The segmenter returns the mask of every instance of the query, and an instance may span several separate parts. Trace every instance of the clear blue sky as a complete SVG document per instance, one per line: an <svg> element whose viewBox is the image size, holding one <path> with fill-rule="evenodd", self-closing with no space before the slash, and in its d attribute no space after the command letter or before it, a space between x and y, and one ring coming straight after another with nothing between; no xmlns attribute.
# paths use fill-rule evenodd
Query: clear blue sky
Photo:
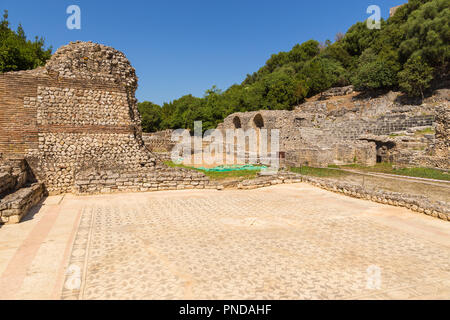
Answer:
<svg viewBox="0 0 450 320"><path fill-rule="evenodd" d="M54 50L70 41L92 41L111 46L124 52L138 72L139 86L137 96L140 101L147 100L160 104L190 93L201 97L207 89L215 85L222 89L241 82L247 74L257 71L273 53L290 50L295 44L311 39L320 41L333 40L336 32L345 32L355 21L364 21L369 15L365 13L368 6L374 4L381 8L383 19L389 16L389 8L406 2L406 0L316 0L310 1L294 0L229 0L225 1L183 0L140 1L136 0L121 1L87 0L78 1L52 0L29 1L17 0L1 0L0 10L9 9L10 20L14 28L21 22L29 38L39 35L44 37L47 45L52 45ZM71 3L81 7L81 30L67 30L66 25L66 9Z"/></svg>

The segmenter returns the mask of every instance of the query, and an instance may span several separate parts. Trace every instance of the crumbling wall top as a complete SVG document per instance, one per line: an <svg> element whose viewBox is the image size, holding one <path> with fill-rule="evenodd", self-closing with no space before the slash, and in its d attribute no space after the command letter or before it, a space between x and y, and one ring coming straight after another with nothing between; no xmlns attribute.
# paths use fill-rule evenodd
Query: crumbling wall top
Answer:
<svg viewBox="0 0 450 320"><path fill-rule="evenodd" d="M55 74L61 78L89 80L108 82L112 82L117 84L121 84L132 89L137 89L137 77L134 69L123 53L113 48L92 42L85 42L77 41L61 47L56 51L47 63L45 67L46 71L49 75Z"/></svg>

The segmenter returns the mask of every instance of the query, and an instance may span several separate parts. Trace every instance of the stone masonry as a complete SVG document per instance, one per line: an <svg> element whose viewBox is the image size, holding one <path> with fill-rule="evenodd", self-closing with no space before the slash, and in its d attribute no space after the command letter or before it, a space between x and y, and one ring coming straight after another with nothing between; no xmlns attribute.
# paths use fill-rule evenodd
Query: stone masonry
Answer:
<svg viewBox="0 0 450 320"><path fill-rule="evenodd" d="M0 150L6 158L17 157L25 158L39 181L43 182L50 193L73 192L79 193L105 192L135 190L158 190L191 186L195 188L204 187L209 183L203 174L175 168L169 168L162 164L157 157L145 147L142 137L141 122L136 99L134 95L137 88L137 78L134 69L123 53L109 47L89 42L76 42L59 48L44 67L29 71L7 73L0 75Z"/></svg>
<svg viewBox="0 0 450 320"><path fill-rule="evenodd" d="M3 161L0 153L0 223L17 223L27 214L29 209L40 202L46 192L43 184L36 181L35 178L25 160L21 159L12 159L5 161Z"/></svg>
<svg viewBox="0 0 450 320"><path fill-rule="evenodd" d="M419 166L436 167L446 169L450 169L449 152L449 140L448 136L449 124L448 110L450 110L449 89L438 90L434 95L418 105L409 105L402 102L398 93L391 92L377 97L365 96L353 91L352 87L332 89L310 101L298 106L292 111L271 111L265 110L233 114L227 117L218 129L280 129L280 151L285 157L285 163L288 167L305 165L323 167L335 164L339 165L356 163L372 167L376 162L387 161L407 166ZM419 137L414 133L424 129L435 130L436 134L430 134ZM399 136L395 140L390 137Z"/></svg>

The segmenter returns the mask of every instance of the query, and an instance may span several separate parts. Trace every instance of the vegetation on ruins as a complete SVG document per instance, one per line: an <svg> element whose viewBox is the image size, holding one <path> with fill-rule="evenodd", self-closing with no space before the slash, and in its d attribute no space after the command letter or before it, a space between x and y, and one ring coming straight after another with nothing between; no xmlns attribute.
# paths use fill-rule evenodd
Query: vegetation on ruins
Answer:
<svg viewBox="0 0 450 320"><path fill-rule="evenodd" d="M176 167L180 168L191 169L204 173L209 179L214 180L226 180L230 179L237 180L252 179L257 177L259 171L251 170L224 171L222 172L209 171L194 167L181 164L176 164L171 161L166 161L163 163L170 167Z"/></svg>
<svg viewBox="0 0 450 320"><path fill-rule="evenodd" d="M367 167L356 164L347 165L341 166L335 166L335 168L349 169L353 169L359 171L367 172L382 173L400 175L413 177L433 179L440 180L450 181L450 174L446 171L441 170L432 168L416 167L408 168L397 168L391 163L384 162L382 163L378 163L372 167Z"/></svg>
<svg viewBox="0 0 450 320"><path fill-rule="evenodd" d="M332 87L353 84L357 90L365 91L399 89L411 96L422 97L433 82L439 83L444 79L448 80L450 45L450 10L447 0L410 0L408 4L398 9L395 15L386 21L381 20L381 29L368 29L365 22L359 22L352 26L345 34L338 34L334 43L326 41L323 45L313 39L296 45L288 52L281 52L270 57L262 68L250 75L240 84L236 84L224 91L214 87L207 91L202 98L187 95L168 103L164 103L160 110L155 104L144 102L139 105L144 122L144 131L150 132L171 128L184 128L193 129L193 121L202 120L204 130L213 128L231 113L245 111L291 109L308 98Z"/></svg>
<svg viewBox="0 0 450 320"><path fill-rule="evenodd" d="M0 73L4 72L34 69L35 68L44 65L51 56L52 48L45 48L44 39L35 37L35 41L27 40L25 33L20 23L16 31L10 29L8 18L8 12L6 9L0 22Z"/></svg>
<svg viewBox="0 0 450 320"><path fill-rule="evenodd" d="M424 91L430 86L430 82L433 78L433 69L423 60L421 56L416 56L409 59L405 65L404 70L399 73L399 82L401 89L410 95L415 96L420 95L423 99L424 95Z"/></svg>

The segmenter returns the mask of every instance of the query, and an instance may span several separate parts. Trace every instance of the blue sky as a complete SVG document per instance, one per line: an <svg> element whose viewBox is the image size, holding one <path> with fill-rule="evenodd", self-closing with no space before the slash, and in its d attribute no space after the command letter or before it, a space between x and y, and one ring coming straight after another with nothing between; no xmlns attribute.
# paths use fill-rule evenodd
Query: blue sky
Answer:
<svg viewBox="0 0 450 320"><path fill-rule="evenodd" d="M139 80L137 97L140 101L147 100L160 104L173 100L190 93L202 97L205 91L215 85L222 89L241 82L247 74L257 71L273 53L290 50L295 44L311 39L320 41L333 40L336 32L345 32L355 21L362 21L370 16L365 11L370 4L379 5L383 19L388 17L390 7L403 3L407 0L317 0L311 1L271 0L233 0L221 1L187 0L177 1L171 0L157 1L147 0L111 1L97 0L85 1L43 0L37 1L1 0L0 10L7 9L14 29L20 21L28 37L43 36L47 45L52 45L54 50L70 41L92 41L111 46L124 52L136 69ZM66 26L66 8L74 3L81 8L81 30L69 30Z"/></svg>

